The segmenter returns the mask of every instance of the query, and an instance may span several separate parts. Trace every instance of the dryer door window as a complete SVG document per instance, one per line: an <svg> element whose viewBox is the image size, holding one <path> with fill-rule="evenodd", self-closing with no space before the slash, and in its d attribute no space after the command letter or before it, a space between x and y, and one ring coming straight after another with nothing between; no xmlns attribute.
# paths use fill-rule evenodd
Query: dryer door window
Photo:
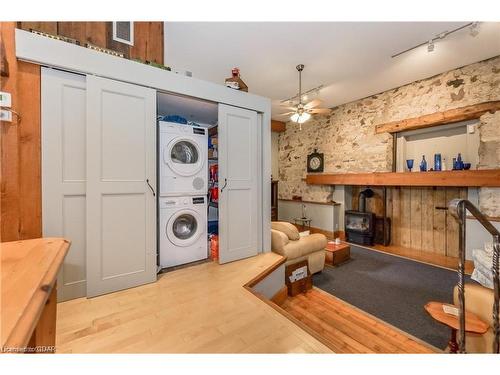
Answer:
<svg viewBox="0 0 500 375"><path fill-rule="evenodd" d="M196 242L201 236L203 227L201 224L201 216L195 211L187 209L176 212L168 221L166 228L166 233L169 240L176 246L188 246Z"/></svg>
<svg viewBox="0 0 500 375"><path fill-rule="evenodd" d="M184 164L196 164L199 159L199 155L196 146L192 143L188 141L180 141L175 143L171 151L170 157L173 163Z"/></svg>
<svg viewBox="0 0 500 375"><path fill-rule="evenodd" d="M199 172L202 168L204 164L204 160L200 152L200 148L194 140L183 138L178 138L171 141L169 145L164 150L164 156L163 154L164 162L177 174L183 176L191 176Z"/></svg>

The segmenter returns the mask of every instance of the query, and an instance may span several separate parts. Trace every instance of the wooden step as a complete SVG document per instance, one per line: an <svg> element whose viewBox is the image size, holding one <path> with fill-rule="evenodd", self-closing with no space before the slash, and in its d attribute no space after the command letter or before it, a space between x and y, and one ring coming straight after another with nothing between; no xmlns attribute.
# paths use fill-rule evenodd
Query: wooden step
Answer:
<svg viewBox="0 0 500 375"><path fill-rule="evenodd" d="M432 353L436 352L431 346L423 343L409 335L362 311L320 290L314 288L308 292L286 300L282 307L289 313L303 324L325 339L327 345L337 353Z"/></svg>

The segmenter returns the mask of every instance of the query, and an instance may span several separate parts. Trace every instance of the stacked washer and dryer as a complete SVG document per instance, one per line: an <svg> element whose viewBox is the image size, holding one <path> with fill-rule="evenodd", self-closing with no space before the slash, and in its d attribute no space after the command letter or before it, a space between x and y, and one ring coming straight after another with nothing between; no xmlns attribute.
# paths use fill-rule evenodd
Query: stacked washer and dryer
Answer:
<svg viewBox="0 0 500 375"><path fill-rule="evenodd" d="M165 268L193 262L207 258L207 200L208 178L208 132L206 128L163 121L159 121L159 188L160 193L159 202L159 230L160 268Z"/></svg>

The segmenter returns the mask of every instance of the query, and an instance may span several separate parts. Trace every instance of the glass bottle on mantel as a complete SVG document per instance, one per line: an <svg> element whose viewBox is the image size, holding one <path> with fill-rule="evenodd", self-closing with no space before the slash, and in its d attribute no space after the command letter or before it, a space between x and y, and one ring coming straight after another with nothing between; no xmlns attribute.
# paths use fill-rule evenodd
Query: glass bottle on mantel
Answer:
<svg viewBox="0 0 500 375"><path fill-rule="evenodd" d="M422 160L420 164L420 171L423 172L427 171L427 163L425 159L425 155L423 155L422 158Z"/></svg>

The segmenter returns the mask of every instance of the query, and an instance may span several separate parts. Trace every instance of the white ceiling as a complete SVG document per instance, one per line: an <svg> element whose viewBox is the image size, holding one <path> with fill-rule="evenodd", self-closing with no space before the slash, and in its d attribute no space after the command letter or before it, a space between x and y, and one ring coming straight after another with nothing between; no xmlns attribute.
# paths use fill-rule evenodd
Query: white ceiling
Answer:
<svg viewBox="0 0 500 375"><path fill-rule="evenodd" d="M223 84L225 78L230 76L232 67L239 66L242 78L249 87L250 92L271 98L273 102L273 118L283 120L278 114L286 111L279 106L279 100L294 96L298 90L296 65L302 63L306 65L303 75L303 90L322 84L326 85L319 95L326 107L331 107L358 99L500 54L500 23L480 23L480 34L472 38L467 28L436 42L434 52L428 53L424 46L395 58L390 57L394 54L430 39L442 32L463 25L468 22L307 22L297 23L281 22L261 23L195 22L177 23L165 22L165 63L175 69L192 71L195 77Z"/></svg>

